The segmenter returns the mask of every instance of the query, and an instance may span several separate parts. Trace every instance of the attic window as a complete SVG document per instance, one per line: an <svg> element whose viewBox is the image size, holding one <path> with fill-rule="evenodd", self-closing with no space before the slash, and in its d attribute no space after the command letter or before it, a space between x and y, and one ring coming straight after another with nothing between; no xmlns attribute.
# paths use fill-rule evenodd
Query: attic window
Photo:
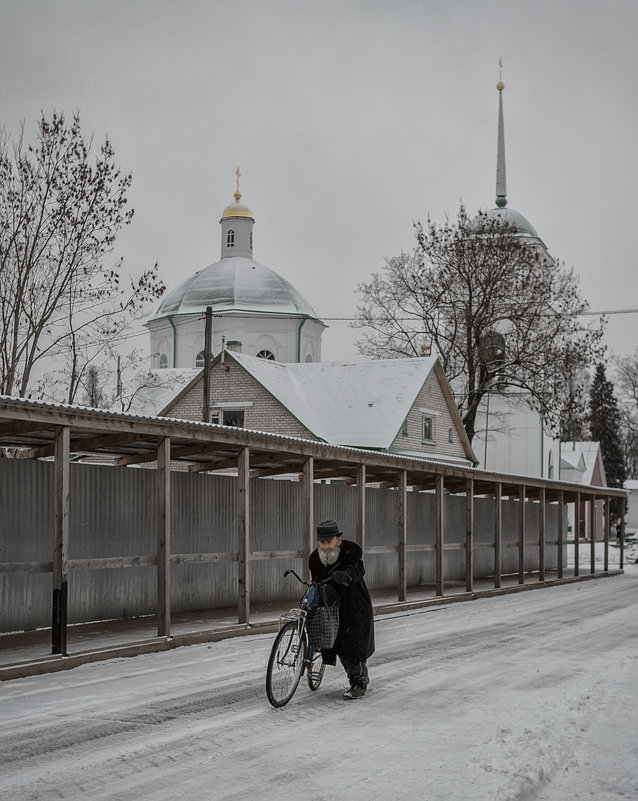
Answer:
<svg viewBox="0 0 638 801"><path fill-rule="evenodd" d="M232 427L244 427L245 414L245 410L232 409L234 410L222 410L222 425Z"/></svg>
<svg viewBox="0 0 638 801"><path fill-rule="evenodd" d="M427 414L422 414L422 443L434 443L435 439L435 417Z"/></svg>
<svg viewBox="0 0 638 801"><path fill-rule="evenodd" d="M235 242L235 233L233 229L229 229L227 233L227 247L230 248L234 248Z"/></svg>
<svg viewBox="0 0 638 801"><path fill-rule="evenodd" d="M245 420L245 409L216 409L211 412L210 422L216 424L232 427L239 427L243 429Z"/></svg>
<svg viewBox="0 0 638 801"><path fill-rule="evenodd" d="M449 428L448 431L448 441L451 443L455 442L454 441L454 430L453 428Z"/></svg>
<svg viewBox="0 0 638 801"><path fill-rule="evenodd" d="M230 402L226 403L215 404L211 410L210 422L221 425L232 427L244 427L246 410L252 406L252 402Z"/></svg>
<svg viewBox="0 0 638 801"><path fill-rule="evenodd" d="M402 436L407 436L408 434L408 423L407 416L403 422L401 429L401 432L400 432Z"/></svg>

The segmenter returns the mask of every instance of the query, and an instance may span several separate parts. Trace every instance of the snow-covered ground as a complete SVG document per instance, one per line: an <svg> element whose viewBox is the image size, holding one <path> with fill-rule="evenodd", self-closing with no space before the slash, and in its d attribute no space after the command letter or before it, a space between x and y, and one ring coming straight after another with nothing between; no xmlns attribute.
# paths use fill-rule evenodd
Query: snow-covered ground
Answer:
<svg viewBox="0 0 638 801"><path fill-rule="evenodd" d="M379 617L376 624L377 652L370 661L371 683L368 695L358 703L341 700L345 684L342 670L329 667L321 689L313 695L303 682L289 706L276 711L267 703L264 687L265 666L273 635L257 635L80 667L69 671L0 684L0 800L90 799L220 801L277 800L350 801L549 801L638 799L638 566L629 564L622 576Z"/></svg>

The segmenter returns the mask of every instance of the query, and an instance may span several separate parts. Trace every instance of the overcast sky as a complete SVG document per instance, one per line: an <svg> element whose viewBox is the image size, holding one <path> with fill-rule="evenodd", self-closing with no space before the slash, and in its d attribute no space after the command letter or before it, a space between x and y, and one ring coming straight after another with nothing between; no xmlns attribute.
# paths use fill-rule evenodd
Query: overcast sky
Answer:
<svg viewBox="0 0 638 801"><path fill-rule="evenodd" d="M23 119L31 131L40 111L80 111L83 130L112 140L120 167L133 173L134 222L118 240L117 251L132 274L157 262L168 287L220 258L220 213L233 199L235 169L240 166L242 199L255 213L255 258L294 283L322 318L354 316L356 286L382 267L384 259L414 246L412 221L456 215L461 200L471 213L494 206L498 92L498 58L502 58L509 205L530 220L552 254L580 273L582 290L594 310L638 308L635 246L638 106L636 102L638 5L634 0L445 0L351 0L308 2L265 0L228 3L215 0L0 0L0 123L14 134ZM638 314L610 317L607 342L616 354L632 352L637 344ZM356 356L355 335L344 322L332 322L324 337L324 360Z"/></svg>

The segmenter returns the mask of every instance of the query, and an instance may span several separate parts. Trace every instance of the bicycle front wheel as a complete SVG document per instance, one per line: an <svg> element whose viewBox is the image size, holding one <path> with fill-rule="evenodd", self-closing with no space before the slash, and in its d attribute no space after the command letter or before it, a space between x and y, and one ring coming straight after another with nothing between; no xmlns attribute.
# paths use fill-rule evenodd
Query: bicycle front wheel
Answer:
<svg viewBox="0 0 638 801"><path fill-rule="evenodd" d="M266 679L266 691L269 702L275 707L281 707L288 703L296 691L303 671L307 645L299 626L295 621L287 623L281 628L274 641L268 661Z"/></svg>

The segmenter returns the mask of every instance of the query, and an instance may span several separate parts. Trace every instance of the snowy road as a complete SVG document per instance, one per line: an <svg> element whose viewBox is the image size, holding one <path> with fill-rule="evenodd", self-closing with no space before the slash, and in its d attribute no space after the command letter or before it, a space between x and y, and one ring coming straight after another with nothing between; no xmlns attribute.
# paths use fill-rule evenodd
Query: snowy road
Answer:
<svg viewBox="0 0 638 801"><path fill-rule="evenodd" d="M107 799L169 801L275 799L391 801L568 801L572 799L638 799L638 567L631 565L623 576L378 618L376 627L378 650L370 662L372 684L366 698L358 702L342 701L343 673L329 667L321 689L313 695L303 683L290 705L277 711L266 703L263 672L273 635L259 635L87 666L64 672L0 684L0 800L17 801L32 799Z"/></svg>

